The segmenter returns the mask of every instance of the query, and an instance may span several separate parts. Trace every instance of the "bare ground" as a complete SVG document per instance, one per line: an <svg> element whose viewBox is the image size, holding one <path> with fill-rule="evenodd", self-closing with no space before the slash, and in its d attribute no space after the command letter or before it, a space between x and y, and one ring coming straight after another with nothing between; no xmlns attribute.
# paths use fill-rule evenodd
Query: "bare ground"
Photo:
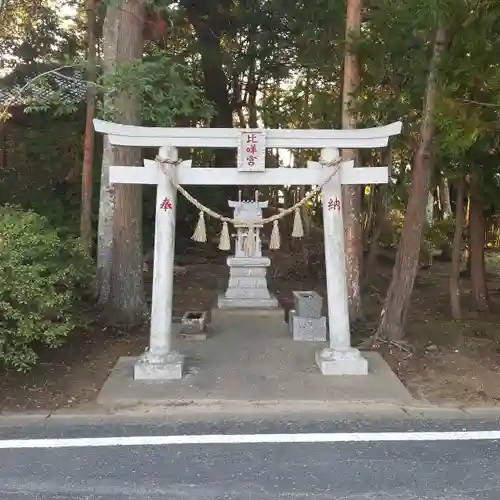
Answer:
<svg viewBox="0 0 500 500"><path fill-rule="evenodd" d="M494 307L495 313L472 313L468 307L469 281L462 279L464 320L457 322L450 319L448 292L448 264L435 262L432 269L420 271L413 295L405 342L400 345L381 343L378 348L392 368L413 394L418 398L445 405L475 404L496 405L500 398L500 307ZM101 327L97 319L87 329L74 332L66 345L57 349L40 351L40 363L28 374L0 373L0 411L13 411L43 409L48 411L61 408L84 408L91 405L119 356L137 355L143 352L148 340L148 326L131 329ZM224 282L227 271L222 258L208 260L191 255L180 262L176 274L174 314L180 316L185 310L210 308L214 303L216 292ZM306 279L299 270L300 259L273 254L273 276L269 282L285 309L291 306L293 289L315 289L326 297L324 280L322 276ZM353 343L357 343L372 334L377 322L386 288L390 279L392 266L390 262L379 262L372 284L366 288L364 299L365 318L362 323L353 326ZM490 276L489 288L493 302L498 304L500 256L489 254L487 263Z"/></svg>

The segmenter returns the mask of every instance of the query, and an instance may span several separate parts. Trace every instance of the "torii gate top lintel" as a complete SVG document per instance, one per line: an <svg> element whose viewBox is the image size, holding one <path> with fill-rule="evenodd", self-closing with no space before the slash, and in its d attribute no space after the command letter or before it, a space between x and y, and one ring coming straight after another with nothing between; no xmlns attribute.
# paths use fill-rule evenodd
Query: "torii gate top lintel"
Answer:
<svg viewBox="0 0 500 500"><path fill-rule="evenodd" d="M252 129L222 128L172 128L125 125L94 119L94 127L96 132L107 134L111 145L119 146L160 147L169 144L175 147L183 147L200 148L204 147L217 148L237 148L241 132L252 132ZM370 148L385 147L390 137L401 134L402 122L398 121L384 126L360 129L259 129L254 131L265 134L267 148L278 148L301 149L335 147L340 148Z"/></svg>

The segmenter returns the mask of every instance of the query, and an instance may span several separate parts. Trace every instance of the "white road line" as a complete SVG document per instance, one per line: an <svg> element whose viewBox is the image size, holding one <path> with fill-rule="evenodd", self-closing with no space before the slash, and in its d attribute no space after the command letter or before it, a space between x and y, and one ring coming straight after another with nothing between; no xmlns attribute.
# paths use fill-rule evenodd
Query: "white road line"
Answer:
<svg viewBox="0 0 500 500"><path fill-rule="evenodd" d="M62 438L48 439L26 439L0 440L0 449L36 449L98 447L187 445L192 444L201 445L205 444L226 445L273 443L344 443L367 442L440 441L500 440L500 431L461 431L459 432L384 432L362 433L315 433L293 434L251 434L229 435L192 435L148 436L106 437L97 438L87 437L66 439Z"/></svg>

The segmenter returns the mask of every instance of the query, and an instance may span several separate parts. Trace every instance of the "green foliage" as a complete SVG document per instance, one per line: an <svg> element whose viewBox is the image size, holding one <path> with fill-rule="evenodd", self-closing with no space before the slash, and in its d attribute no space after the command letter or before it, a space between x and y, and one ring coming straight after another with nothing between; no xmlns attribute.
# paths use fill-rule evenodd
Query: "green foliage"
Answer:
<svg viewBox="0 0 500 500"><path fill-rule="evenodd" d="M23 211L15 207L5 206L0 209L0 363L3 367L20 371L27 371L37 360L36 348L42 345L55 347L61 344L76 325L78 316L76 310L79 294L88 283L91 276L91 265L78 241L74 239L62 240L46 219L31 211Z"/></svg>
<svg viewBox="0 0 500 500"><path fill-rule="evenodd" d="M105 105L100 106L101 115L105 119L119 121L119 112L112 104L113 98L122 92L138 98L141 103L142 118L145 122L161 126L174 126L176 119L187 117L195 122L209 119L213 112L213 106L204 98L203 89L196 84L187 66L180 64L161 52L157 52L143 60L135 60L119 66L115 72L103 75L99 86L102 91Z"/></svg>
<svg viewBox="0 0 500 500"><path fill-rule="evenodd" d="M48 218L51 224L61 230L69 231L74 234L78 233L81 191L80 184L63 182L75 167L79 174L83 153L83 138L81 132L84 122L84 112L56 119L47 113L37 113L21 117L23 122L9 121L4 125L5 137L3 148L7 161L0 173L0 204L9 203L19 205L26 209L31 209ZM94 192L98 195L98 189Z"/></svg>
<svg viewBox="0 0 500 500"><path fill-rule="evenodd" d="M113 101L121 92L138 99L141 109L142 120L147 124L162 126L174 126L176 119L187 118L194 123L207 120L213 115L213 106L205 99L203 89L197 85L188 67L175 61L164 53L157 51L143 60L135 60L118 66L114 72L101 75L97 84L94 84L98 98L98 110L103 119L120 122L119 112ZM25 112L30 113L51 111L56 117L75 113L83 99L87 83L81 75L85 66L82 62L74 61L73 63L36 75L23 86L22 98L25 105ZM54 77L67 80L67 84L63 86L54 85Z"/></svg>
<svg viewBox="0 0 500 500"><path fill-rule="evenodd" d="M453 218L445 219L434 219L432 226L425 224L423 236L423 245L426 250L430 252L436 249L442 249L451 245L453 240L455 227ZM380 240L383 246L388 247L393 247L397 246L402 230L404 219L404 211L400 209L394 209L389 212L387 223L387 229L381 235Z"/></svg>
<svg viewBox="0 0 500 500"><path fill-rule="evenodd" d="M434 220L433 226L426 226L424 232L424 244L430 249L441 249L452 244L455 228L455 223L453 218L448 218L440 220L442 219Z"/></svg>
<svg viewBox="0 0 500 500"><path fill-rule="evenodd" d="M483 145L483 150L489 148L484 142L491 136L496 137L500 123L500 68L497 62L500 45L497 34L500 27L500 7L497 2L486 0L478 1L462 0L455 5L447 57L441 69L441 98L438 103L437 117L440 130L439 139L442 150L451 157L461 158L478 143Z"/></svg>
<svg viewBox="0 0 500 500"><path fill-rule="evenodd" d="M380 241L383 247L393 247L397 246L402 230L404 219L404 212L399 209L394 209L389 211L387 219L387 223L382 232L380 236Z"/></svg>
<svg viewBox="0 0 500 500"><path fill-rule="evenodd" d="M60 60L61 54L75 56L78 49L78 44L72 30L67 27L63 26L63 8L69 5L70 1L60 0L56 1L48 0L3 0L0 4L0 60L3 68L12 68L21 63L30 64Z"/></svg>

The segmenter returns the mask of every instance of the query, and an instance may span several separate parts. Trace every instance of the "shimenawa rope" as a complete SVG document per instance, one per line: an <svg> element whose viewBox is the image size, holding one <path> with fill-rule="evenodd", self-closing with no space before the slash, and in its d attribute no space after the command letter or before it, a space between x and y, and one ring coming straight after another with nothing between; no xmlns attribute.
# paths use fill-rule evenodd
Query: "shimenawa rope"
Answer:
<svg viewBox="0 0 500 500"><path fill-rule="evenodd" d="M203 204L195 198L179 184L175 181L175 177L171 174L171 170L179 165L183 160L172 161L167 159L160 159L157 155L156 162L161 171L166 175L174 187L192 204L200 211L198 223L192 237L193 240L199 242L206 242L206 227L204 217L205 214L219 220L223 223L222 230L220 236L219 250L230 250L230 241L229 236L228 223L235 225L243 226L248 228L248 232L246 240L248 245L252 245L255 238L255 232L254 225L242 220L235 219L221 215ZM260 221L258 227L273 222L273 229L271 234L270 249L279 249L280 245L280 239L278 221L285 217L291 213L295 212L294 225L292 233L292 237L299 238L303 237L303 227L300 212L300 208L321 191L323 187L327 184L338 171L341 165L341 157L331 162L320 162L326 167L332 167L332 171L321 185L319 185L311 191L294 205Z"/></svg>

